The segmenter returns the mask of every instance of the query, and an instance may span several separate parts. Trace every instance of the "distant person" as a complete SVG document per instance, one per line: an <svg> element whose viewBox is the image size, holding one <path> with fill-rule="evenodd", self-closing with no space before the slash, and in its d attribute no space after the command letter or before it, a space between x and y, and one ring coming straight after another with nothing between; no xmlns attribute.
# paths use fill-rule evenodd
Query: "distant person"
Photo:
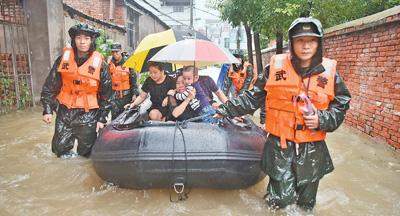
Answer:
<svg viewBox="0 0 400 216"><path fill-rule="evenodd" d="M238 54L234 54L234 55L240 63L234 63L230 65L228 71L224 80L224 82L222 90L225 95L229 96L230 94L231 88L233 88L234 89L232 97L235 97L242 93L246 90L250 90L252 85L253 79L253 67L249 62L245 62L242 55Z"/></svg>
<svg viewBox="0 0 400 216"><path fill-rule="evenodd" d="M112 110L112 119L114 119L120 114L124 111L124 106L129 103L133 102L139 94L139 91L137 83L137 76L134 70L123 66L123 65L129 57L126 54L122 53L122 47L120 43L115 43L111 45L112 57L108 60L109 70L112 80L113 97Z"/></svg>
<svg viewBox="0 0 400 216"><path fill-rule="evenodd" d="M220 105L214 98L213 93L215 94L222 103L224 103L228 100L227 96L223 93L221 89L219 89L215 82L211 77L207 76L202 76L196 75L194 81L199 83L207 98L212 107L215 109Z"/></svg>

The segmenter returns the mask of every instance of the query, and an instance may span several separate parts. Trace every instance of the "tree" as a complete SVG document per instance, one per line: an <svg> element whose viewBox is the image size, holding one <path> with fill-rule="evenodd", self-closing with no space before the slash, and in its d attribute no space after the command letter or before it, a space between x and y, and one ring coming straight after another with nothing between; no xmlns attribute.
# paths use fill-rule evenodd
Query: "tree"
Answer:
<svg viewBox="0 0 400 216"><path fill-rule="evenodd" d="M252 52L252 44L251 29L249 25L249 18L248 20L249 14L248 7L245 5L249 2L245 0L224 0L226 1L217 2L216 5L218 9L221 13L221 16L222 20L228 21L233 27L238 27L242 25L242 23L245 28L247 41L247 48L249 60L250 63L253 63Z"/></svg>
<svg viewBox="0 0 400 216"><path fill-rule="evenodd" d="M103 29L99 29L100 34L99 38L98 36L95 42L96 44L96 51L100 52L103 56L106 60L107 58L107 57L111 56L110 46L115 42L111 39L107 39L108 37Z"/></svg>
<svg viewBox="0 0 400 216"><path fill-rule="evenodd" d="M357 0L337 1L333 1L313 0L312 3L311 15L316 18L320 20L324 27L327 28L346 22L360 18L377 13L381 11L385 10L400 4L400 0Z"/></svg>
<svg viewBox="0 0 400 216"><path fill-rule="evenodd" d="M242 0L227 0L219 2L219 8L222 14L222 18L229 21L233 24L239 24L243 22L249 33L252 29L255 33L255 38L256 56L258 59L259 45L259 38L276 39L277 43L276 53L282 53L284 39L288 36L287 31L292 21L301 16L312 16L320 20L325 29L332 26L373 14L400 4L400 0L340 0L336 1L332 0L250 0L246 1ZM252 51L248 53L251 57Z"/></svg>

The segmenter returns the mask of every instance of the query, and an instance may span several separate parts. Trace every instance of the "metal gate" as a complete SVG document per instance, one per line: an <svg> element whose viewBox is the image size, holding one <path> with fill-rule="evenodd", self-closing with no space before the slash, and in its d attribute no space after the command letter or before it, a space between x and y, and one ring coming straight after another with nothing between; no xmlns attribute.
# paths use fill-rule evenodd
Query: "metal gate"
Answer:
<svg viewBox="0 0 400 216"><path fill-rule="evenodd" d="M28 40L27 19L23 6L23 0L0 0L0 114L13 110L27 108L25 107L33 106L33 98L32 79L31 72Z"/></svg>

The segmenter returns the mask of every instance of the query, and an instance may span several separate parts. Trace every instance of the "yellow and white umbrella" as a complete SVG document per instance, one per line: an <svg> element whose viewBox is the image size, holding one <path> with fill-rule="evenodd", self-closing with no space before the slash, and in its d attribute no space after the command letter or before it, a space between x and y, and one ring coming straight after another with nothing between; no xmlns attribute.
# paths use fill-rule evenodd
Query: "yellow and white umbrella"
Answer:
<svg viewBox="0 0 400 216"><path fill-rule="evenodd" d="M209 40L207 37L200 33L188 29L184 30L170 29L165 31L153 34L147 36L141 41L136 49L132 55L127 60L123 66L131 68L138 72L144 72L148 70L147 66L147 62L159 51L166 46L185 39L190 38L195 38L205 40ZM168 65L171 67L171 64Z"/></svg>

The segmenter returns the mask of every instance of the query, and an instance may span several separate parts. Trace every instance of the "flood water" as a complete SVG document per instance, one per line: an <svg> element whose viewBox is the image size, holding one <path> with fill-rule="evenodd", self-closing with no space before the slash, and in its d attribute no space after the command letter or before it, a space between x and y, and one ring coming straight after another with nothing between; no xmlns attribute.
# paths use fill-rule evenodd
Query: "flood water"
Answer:
<svg viewBox="0 0 400 216"><path fill-rule="evenodd" d="M286 209L274 212L268 209L263 199L268 178L262 181L256 185L244 190L218 190L192 189L186 202L174 203L169 202L169 191L165 189L147 190L135 190L123 189L106 184L96 175L90 160L79 157L68 159L60 159L55 157L51 151L50 144L55 125L45 125L41 120L41 112L38 108L26 111L20 111L0 117L0 215L161 215L316 215L400 215L400 152L396 152L384 144L376 143L346 127L342 127L336 132L329 135L327 140L336 170L322 179L317 197L316 209L310 213L305 213L293 206Z"/></svg>

